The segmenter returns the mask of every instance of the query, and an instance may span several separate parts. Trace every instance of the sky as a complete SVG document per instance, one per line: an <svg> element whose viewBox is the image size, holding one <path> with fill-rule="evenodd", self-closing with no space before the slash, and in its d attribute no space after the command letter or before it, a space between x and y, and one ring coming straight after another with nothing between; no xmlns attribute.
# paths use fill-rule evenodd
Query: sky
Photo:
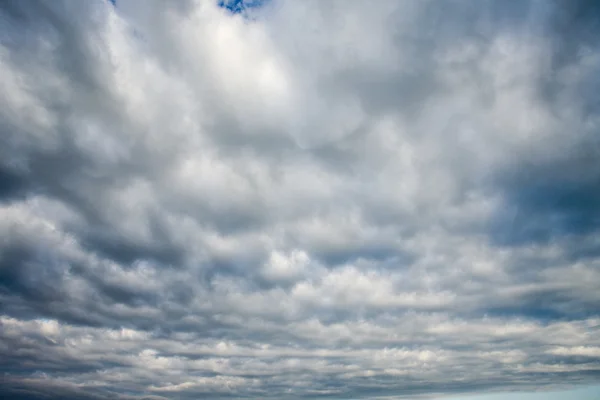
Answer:
<svg viewBox="0 0 600 400"><path fill-rule="evenodd" d="M446 400L530 400L566 400L570 399L585 400L597 400L600 396L600 386L587 386L587 387L572 389L574 388L554 391L522 392L499 393L480 395L471 395L453 396L444 399Z"/></svg>
<svg viewBox="0 0 600 400"><path fill-rule="evenodd" d="M207 0L0 0L0 397L18 400L317 399L594 400L600 397L600 3L592 0L379 0L276 0L247 2Z"/></svg>

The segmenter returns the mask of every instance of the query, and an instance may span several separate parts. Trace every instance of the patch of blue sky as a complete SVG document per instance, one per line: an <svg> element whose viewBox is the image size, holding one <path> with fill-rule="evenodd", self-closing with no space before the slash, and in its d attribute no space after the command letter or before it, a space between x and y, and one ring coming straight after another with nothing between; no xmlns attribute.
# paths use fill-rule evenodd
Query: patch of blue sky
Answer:
<svg viewBox="0 0 600 400"><path fill-rule="evenodd" d="M466 395L447 397L439 400L600 400L600 386L588 386L590 387L579 388L570 390L566 390L547 392L546 391L529 393L523 392L516 392L500 393L481 395Z"/></svg>
<svg viewBox="0 0 600 400"><path fill-rule="evenodd" d="M226 9L232 13L237 14L243 14L254 9L260 8L266 4L270 0L218 0L218 5L221 7Z"/></svg>

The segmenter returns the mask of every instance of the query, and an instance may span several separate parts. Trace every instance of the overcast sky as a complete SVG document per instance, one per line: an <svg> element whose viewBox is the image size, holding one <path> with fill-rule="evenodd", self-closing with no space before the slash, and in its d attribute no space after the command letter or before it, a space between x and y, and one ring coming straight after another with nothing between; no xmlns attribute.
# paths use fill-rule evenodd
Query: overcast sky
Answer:
<svg viewBox="0 0 600 400"><path fill-rule="evenodd" d="M197 399L469 399L489 393L508 392L489 399L524 400L550 398L523 394L542 390L560 392L551 399L598 399L600 371L600 2L589 0L269 0L245 5L205 0L25 0L1 0L0 5L0 397L14 400Z"/></svg>

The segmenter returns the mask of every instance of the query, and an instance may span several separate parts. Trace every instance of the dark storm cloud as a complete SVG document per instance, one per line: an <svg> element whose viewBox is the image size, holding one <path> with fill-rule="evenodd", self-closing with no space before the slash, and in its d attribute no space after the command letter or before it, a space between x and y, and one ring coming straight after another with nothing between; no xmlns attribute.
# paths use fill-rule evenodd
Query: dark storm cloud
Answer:
<svg viewBox="0 0 600 400"><path fill-rule="evenodd" d="M597 22L600 11L595 1L558 2L552 10L547 27L549 35L551 57L546 68L540 72L540 98L559 112L561 107L569 106L565 101L565 93L572 105L576 105L581 126L564 128L571 141L545 155L545 159L540 162L534 148L504 174L500 186L506 199L506 208L498 214L499 231L493 237L504 244L526 244L532 242L549 241L559 237L571 235L580 236L596 232L600 225L599 203L600 197L600 173L597 160L600 155L599 129L597 120L598 102L595 89L599 83L597 66L590 64L590 68L582 68L579 75L574 75L572 79L566 78L576 66L585 63L586 54L598 51L598 43L596 39L600 26Z"/></svg>
<svg viewBox="0 0 600 400"><path fill-rule="evenodd" d="M509 178L506 190L507 208L499 216L501 228L499 239L504 243L524 244L534 241L549 241L557 237L572 235L583 235L595 232L600 228L600 172L596 161L600 153L593 142L583 151L576 151L571 154L561 155L551 162L544 165L531 166L526 164L513 172L514 176Z"/></svg>
<svg viewBox="0 0 600 400"><path fill-rule="evenodd" d="M540 388L597 381L600 368L599 186L597 89L600 67L595 2L451 1L383 1L376 7L362 2L272 1L242 10L239 2L164 2L156 1L82 2L74 1L9 1L0 3L0 366L2 395L17 399L328 398L408 397Z"/></svg>
<svg viewBox="0 0 600 400"><path fill-rule="evenodd" d="M3 201L10 200L15 197L19 197L23 195L26 191L26 181L13 171L6 169L0 169L0 199Z"/></svg>

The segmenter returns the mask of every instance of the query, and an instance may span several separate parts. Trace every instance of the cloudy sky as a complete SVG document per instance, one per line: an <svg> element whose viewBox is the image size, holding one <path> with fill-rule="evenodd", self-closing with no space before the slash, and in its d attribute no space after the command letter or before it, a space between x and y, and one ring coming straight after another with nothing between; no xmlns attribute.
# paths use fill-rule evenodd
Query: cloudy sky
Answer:
<svg viewBox="0 0 600 400"><path fill-rule="evenodd" d="M204 0L2 0L0 8L0 397L18 400L193 399L484 399L488 393L506 392L489 399L547 399L528 392L554 390L556 399L598 399L600 378L600 6L595 0L275 0L247 3Z"/></svg>

